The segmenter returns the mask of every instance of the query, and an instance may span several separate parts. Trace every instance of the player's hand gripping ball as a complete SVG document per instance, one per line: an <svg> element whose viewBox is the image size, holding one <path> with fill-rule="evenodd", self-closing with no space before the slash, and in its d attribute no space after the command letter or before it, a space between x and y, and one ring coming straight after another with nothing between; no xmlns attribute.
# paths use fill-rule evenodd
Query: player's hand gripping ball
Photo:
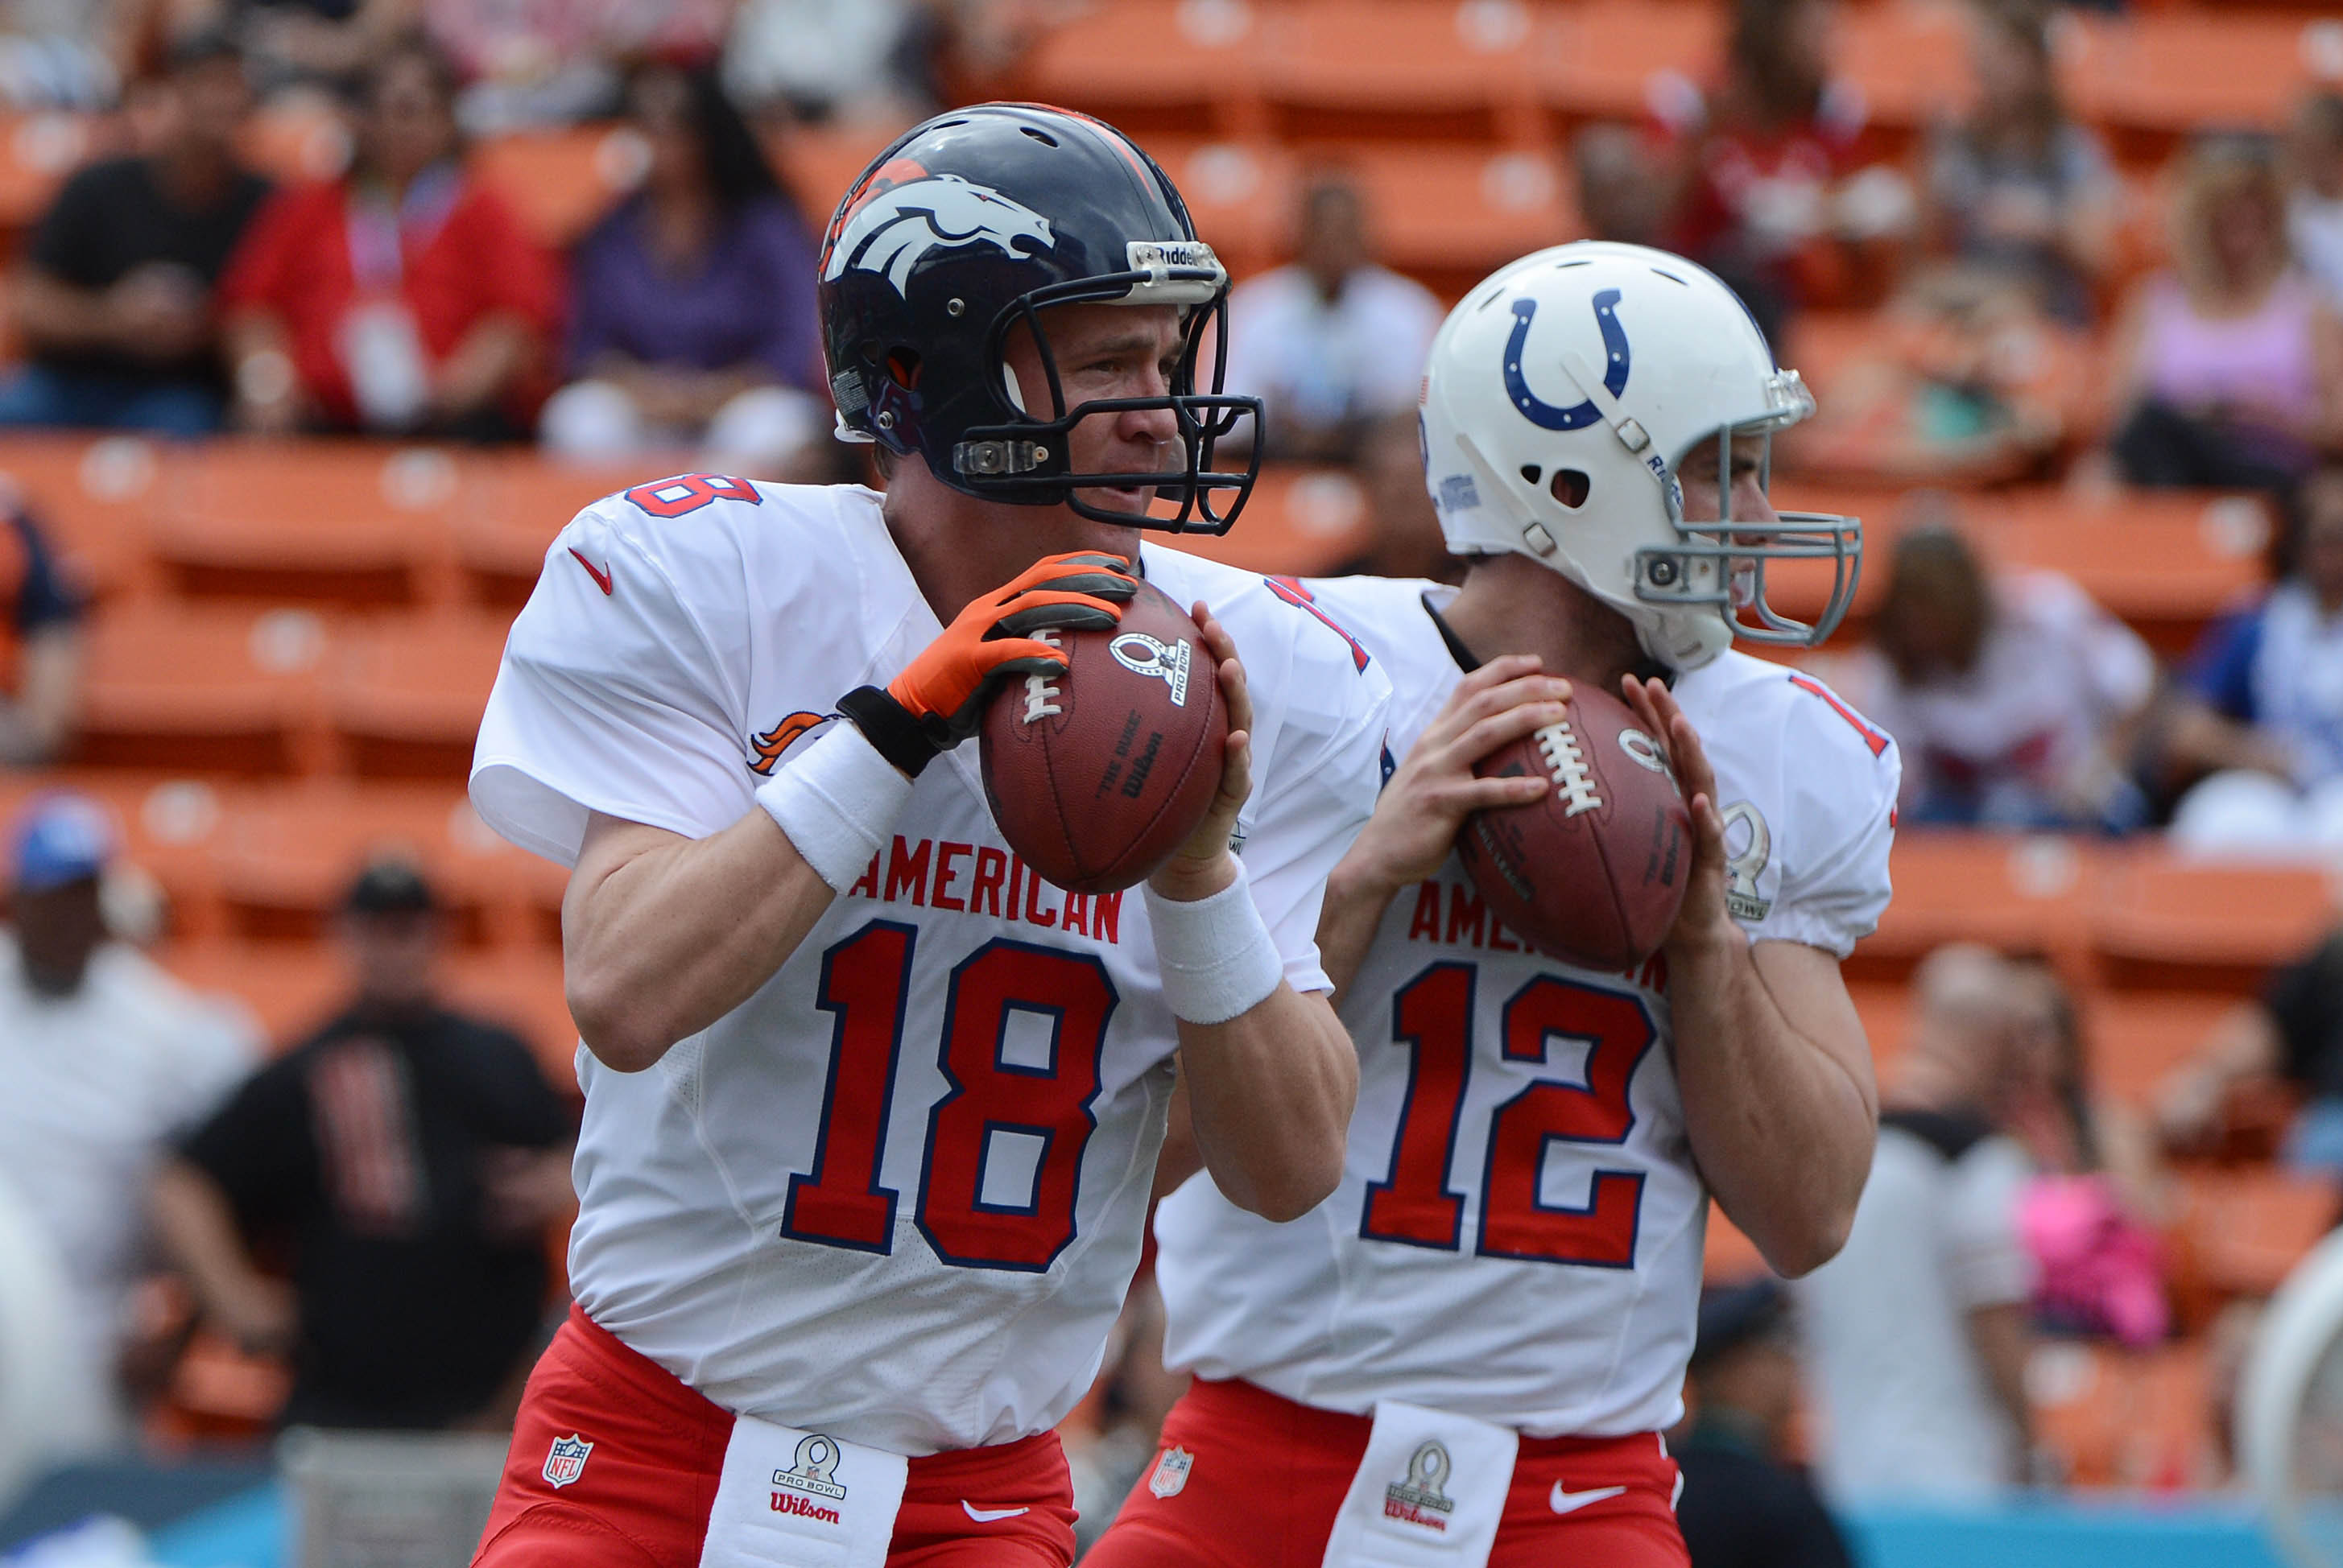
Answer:
<svg viewBox="0 0 2343 1568"><path fill-rule="evenodd" d="M1549 791L1532 803L1478 811L1466 819L1455 843L1462 863L1496 917L1548 955L1587 969L1614 972L1636 967L1662 944L1676 920L1688 884L1693 849L1689 811L1661 746L1621 700L1588 685L1576 684L1565 717L1493 752L1473 769L1480 777L1534 774L1549 779Z"/></svg>
<svg viewBox="0 0 2343 1568"><path fill-rule="evenodd" d="M1160 589L1143 582L1111 630L1051 629L1033 634L1060 647L1067 664L1063 672L1041 671L1004 683L985 714L980 732L981 774L996 822L1010 846L1051 884L1077 892L1113 891L1139 883L1189 838L1211 807L1220 782L1228 726L1215 661L1191 617Z"/></svg>

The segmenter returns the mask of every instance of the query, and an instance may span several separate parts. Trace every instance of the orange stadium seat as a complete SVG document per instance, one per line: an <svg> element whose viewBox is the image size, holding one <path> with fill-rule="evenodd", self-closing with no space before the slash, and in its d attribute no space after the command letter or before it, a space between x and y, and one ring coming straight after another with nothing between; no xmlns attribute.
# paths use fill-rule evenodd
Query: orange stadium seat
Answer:
<svg viewBox="0 0 2343 1568"><path fill-rule="evenodd" d="M2337 919L2334 883L2326 871L2306 867L2253 862L2193 861L2145 849L2120 861L2097 888L2088 911L2087 932L2100 972L2110 985L2245 993L2257 988L2271 968L2301 955Z"/></svg>
<svg viewBox="0 0 2343 1568"><path fill-rule="evenodd" d="M525 603L537 579L551 540L579 509L613 492L663 475L639 466L577 466L546 462L530 456L477 459L468 471L466 490L448 516L467 597L485 606L512 612Z"/></svg>
<svg viewBox="0 0 2343 1568"><path fill-rule="evenodd" d="M186 596L304 600L350 607L415 603L432 593L447 541L440 518L461 488L459 462L448 452L424 447L392 448L369 444L228 441L207 445L170 461L150 525L151 548L173 589Z"/></svg>
<svg viewBox="0 0 2343 1568"><path fill-rule="evenodd" d="M2144 1111L2150 1111L2167 1076L2195 1054L2237 999L2218 993L2097 991L2082 998L2081 1011L2091 1080L2097 1091Z"/></svg>
<svg viewBox="0 0 2343 1568"><path fill-rule="evenodd" d="M1250 571L1294 576L1317 576L1363 549L1370 532L1366 497L1356 480L1345 471L1289 466L1265 467L1232 532L1219 538L1197 534L1169 538L1177 548Z"/></svg>
<svg viewBox="0 0 2343 1568"><path fill-rule="evenodd" d="M1533 250L1582 236L1584 230L1573 200L1571 185L1552 157L1541 152L1437 146L1383 147L1360 145L1342 160L1355 171L1370 207L1382 262L1413 276L1447 299L1456 298L1496 267Z"/></svg>
<svg viewBox="0 0 2343 1568"><path fill-rule="evenodd" d="M1862 89L1866 109L1875 122L1903 127L1923 127L1949 116L1960 107L1971 85L1966 32L1961 10L1951 6L1893 5L1853 7L1841 14L1835 48L1836 68Z"/></svg>
<svg viewBox="0 0 2343 1568"><path fill-rule="evenodd" d="M468 774L474 738L501 658L509 618L493 612L379 619L346 636L326 677L333 728L341 740L347 769L359 777L442 779L460 783Z"/></svg>
<svg viewBox="0 0 2343 1568"><path fill-rule="evenodd" d="M518 852L502 846L478 820L461 789L452 786L362 784L331 779L277 789L248 791L235 800L217 852L221 890L235 934L246 940L311 940L321 935L353 878L370 856L393 853L411 859L427 874L453 917L455 936L477 943L491 934L488 906L510 896L499 875Z"/></svg>
<svg viewBox="0 0 2343 1568"><path fill-rule="evenodd" d="M1757 1247L1712 1200L1706 1224L1703 1266L1704 1282L1709 1284L1732 1284L1744 1282L1771 1271Z"/></svg>
<svg viewBox="0 0 2343 1568"><path fill-rule="evenodd" d="M2083 957L2081 939L2097 861L2097 847L2087 840L2053 837L1932 831L1907 831L1897 838L1890 859L1894 895L1875 933L1859 943L1845 967L1851 979L1899 979L1932 950L1948 941L1978 941L2006 951L2039 953L2054 958L2069 973L2079 972Z"/></svg>
<svg viewBox="0 0 2343 1568"><path fill-rule="evenodd" d="M1104 0L1045 32L1015 70L1020 92L1036 100L1081 107L1141 137L1156 131L1245 136L1261 128L1255 76L1262 46L1262 11L1248 0Z"/></svg>
<svg viewBox="0 0 2343 1568"><path fill-rule="evenodd" d="M1534 45L1543 45L1544 11L1515 0L1302 0L1267 17L1259 68L1262 90L1281 134L1289 138L1440 136L1483 141L1535 134L1530 60Z"/></svg>
<svg viewBox="0 0 2343 1568"><path fill-rule="evenodd" d="M639 135L625 126L585 126L554 130L512 133L483 141L473 152L470 165L479 179L509 201L524 226L541 245L558 247L572 244L641 179L650 156Z"/></svg>
<svg viewBox="0 0 2343 1568"><path fill-rule="evenodd" d="M1848 983L1848 992L1863 1024L1878 1081L1887 1082L1903 1050L1909 1024L1911 996L1909 987L1898 982L1856 980Z"/></svg>
<svg viewBox="0 0 2343 1568"><path fill-rule="evenodd" d="M1201 141L1175 136L1146 137L1146 150L1164 167L1188 205L1196 229L1234 275L1245 276L1292 254L1295 195L1303 174L1303 160L1292 149L1269 142Z"/></svg>
<svg viewBox="0 0 2343 1568"><path fill-rule="evenodd" d="M13 230L28 226L42 215L65 179L87 159L119 148L122 126L92 117L53 110L0 116L0 226Z"/></svg>
<svg viewBox="0 0 2343 1568"><path fill-rule="evenodd" d="M2177 1223L2196 1276L2220 1294L2263 1297L2272 1293L2303 1255L2343 1218L2343 1203L2332 1181L2294 1176L2265 1168L2231 1171L2190 1171L2183 1176Z"/></svg>
<svg viewBox="0 0 2343 1568"><path fill-rule="evenodd" d="M150 769L166 767L197 772L268 774L321 766L316 685L330 636L327 623L313 612L125 604L98 617L88 634L84 697L72 760L91 765Z"/></svg>
<svg viewBox="0 0 2343 1568"><path fill-rule="evenodd" d="M339 106L323 94L296 90L278 90L247 119L240 140L243 156L249 165L280 185L336 178L347 169L353 148L348 118Z"/></svg>
<svg viewBox="0 0 2343 1568"><path fill-rule="evenodd" d="M817 241L850 186L875 156L892 140L891 133L857 126L840 127L796 127L768 144L769 153Z"/></svg>
<svg viewBox="0 0 2343 1568"><path fill-rule="evenodd" d="M1696 79L1721 55L1725 34L1725 8L1692 0L1589 0L1562 11L1553 47L1540 51L1534 62L1541 101L1572 117L1638 119L1648 112L1647 89L1654 74L1673 70Z"/></svg>
<svg viewBox="0 0 2343 1568"><path fill-rule="evenodd" d="M2249 596L2265 579L2265 551L2272 524L2262 501L2249 497L2185 492L2122 491L2081 501L2060 489L2042 488L1980 498L1968 509L1981 522L1979 543L1997 567L2049 568L2073 578L2103 607L2132 627L2166 658L2184 656L2209 620Z"/></svg>
<svg viewBox="0 0 2343 1568"><path fill-rule="evenodd" d="M2124 1453L2137 1386L2129 1356L2111 1346L2058 1340L2036 1345L2029 1362L2026 1382L2037 1442L2055 1457L2064 1478L2070 1485L2106 1486L2117 1483L2124 1468Z"/></svg>
<svg viewBox="0 0 2343 1568"><path fill-rule="evenodd" d="M140 437L13 434L0 438L0 475L14 491L0 489L9 501L27 508L69 574L86 590L101 598L138 586L146 574L142 533L162 469L162 453L155 442Z"/></svg>
<svg viewBox="0 0 2343 1568"><path fill-rule="evenodd" d="M2168 145L2170 138L2206 129L2268 126L2280 122L2300 93L2318 81L2343 75L2343 39L2333 36L2333 25L2279 13L2174 7L2116 17L2076 18L2073 63L2066 75L2076 112L2117 132L2149 133L2154 139L2133 138L2127 145L2138 150Z"/></svg>

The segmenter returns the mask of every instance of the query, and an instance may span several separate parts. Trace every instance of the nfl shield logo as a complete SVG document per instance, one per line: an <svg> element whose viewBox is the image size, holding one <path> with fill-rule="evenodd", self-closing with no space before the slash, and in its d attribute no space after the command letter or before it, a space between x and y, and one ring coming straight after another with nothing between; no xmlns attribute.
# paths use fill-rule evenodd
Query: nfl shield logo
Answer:
<svg viewBox="0 0 2343 1568"><path fill-rule="evenodd" d="M1163 1452L1150 1477L1149 1485L1151 1492L1160 1499L1168 1499L1177 1494L1184 1488L1192 1466L1193 1455L1182 1448L1175 1446Z"/></svg>
<svg viewBox="0 0 2343 1568"><path fill-rule="evenodd" d="M569 1437L554 1439L543 1467L543 1477L553 1488L559 1489L576 1482L579 1479L594 1444L573 1432Z"/></svg>

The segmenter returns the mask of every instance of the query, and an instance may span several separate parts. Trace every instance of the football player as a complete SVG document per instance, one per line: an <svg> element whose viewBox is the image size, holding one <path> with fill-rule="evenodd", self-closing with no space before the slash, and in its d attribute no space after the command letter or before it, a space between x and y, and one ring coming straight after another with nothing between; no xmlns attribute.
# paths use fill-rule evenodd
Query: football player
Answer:
<svg viewBox="0 0 2343 1568"><path fill-rule="evenodd" d="M1357 1070L1313 944L1324 880L1373 807L1389 686L1342 638L1256 578L1139 540L1152 502L1210 529L1234 518L1256 460L1214 465L1220 438L1257 403L1196 389L1228 282L1166 176L1131 143L1098 121L1039 106L987 106L943 115L900 138L853 186L826 236L820 286L828 365L843 431L888 455L890 488L782 487L698 474L647 483L588 507L558 537L509 641L477 746L472 798L498 832L572 869L562 916L568 998L583 1040L572 1313L533 1374L478 1562L490 1565L1066 1563L1072 1554L1071 1486L1052 1428L1090 1384L1136 1261L1178 1053L1199 1145L1225 1192L1272 1220L1296 1217L1334 1188ZM1061 891L1015 856L993 823L970 737L998 682L1064 670L1052 628L1111 629L1143 577L1201 615L1198 672L1216 671L1232 724L1219 796L1196 833L1131 896Z"/></svg>
<svg viewBox="0 0 2343 1568"><path fill-rule="evenodd" d="M1766 498L1768 437L1813 407L1725 285L1680 257L1636 246L1588 242L1534 254L1483 281L1450 315L1431 352L1423 405L1426 476L1450 548L1469 563L1462 588L1361 578L1295 586L1393 676L1392 747L1405 759L1328 889L1319 940L1363 1069L1343 1182L1297 1222L1245 1212L1212 1181L1192 1179L1163 1202L1156 1221L1169 1360L1199 1378L1165 1425L1160 1456L1089 1562L1111 1568L1584 1563L1644 1568L1686 1561L1672 1512L1677 1475L1659 1433L1680 1418L1711 1193L1785 1275L1815 1268L1842 1244L1869 1166L1877 1109L1869 1053L1837 966L1884 908L1898 759L1892 742L1811 678L1729 648L1734 637L1800 647L1825 637L1852 598L1860 533L1852 518L1775 513ZM1672 765L1694 815L1694 851L1681 914L1659 952L1633 973L1592 973L1540 955L1493 920L1451 849L1467 813L1537 799L1546 780L1473 777L1473 762L1558 719L1572 681L1623 692ZM1832 562L1836 588L1811 625L1779 611L1766 595L1767 566L1795 557Z"/></svg>

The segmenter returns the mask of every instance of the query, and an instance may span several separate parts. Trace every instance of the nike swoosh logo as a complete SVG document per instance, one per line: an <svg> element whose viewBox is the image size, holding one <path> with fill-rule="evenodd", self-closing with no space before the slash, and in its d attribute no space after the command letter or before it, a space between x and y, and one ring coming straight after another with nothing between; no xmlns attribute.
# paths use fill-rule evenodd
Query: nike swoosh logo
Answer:
<svg viewBox="0 0 2343 1568"><path fill-rule="evenodd" d="M1021 1506L1001 1509L980 1509L963 1499L962 1506L969 1518L975 1523L990 1523L1022 1515L1029 1512L1029 1507Z"/></svg>
<svg viewBox="0 0 2343 1568"><path fill-rule="evenodd" d="M587 571L605 596L611 596L613 588L612 575L606 569L598 568L575 547L571 547L568 551Z"/></svg>
<svg viewBox="0 0 2343 1568"><path fill-rule="evenodd" d="M1622 1494L1626 1489L1623 1484L1573 1493L1566 1491L1558 1481L1553 1486L1550 1497L1551 1509L1557 1514L1571 1513L1592 1503Z"/></svg>

